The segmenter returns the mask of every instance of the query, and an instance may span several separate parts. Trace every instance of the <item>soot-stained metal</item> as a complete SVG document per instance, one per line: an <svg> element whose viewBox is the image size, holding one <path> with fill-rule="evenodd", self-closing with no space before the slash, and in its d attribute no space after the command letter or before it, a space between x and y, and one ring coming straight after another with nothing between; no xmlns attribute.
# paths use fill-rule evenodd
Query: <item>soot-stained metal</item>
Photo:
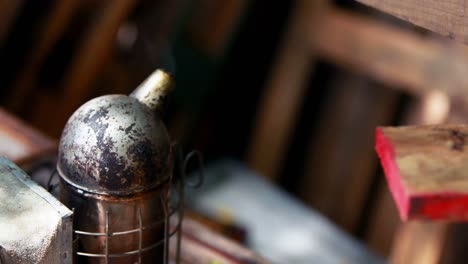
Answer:
<svg viewBox="0 0 468 264"><path fill-rule="evenodd" d="M91 100L80 107L69 119L60 139L57 169L60 176L60 199L67 206L74 209L73 228L77 245L75 255L80 263L110 263L109 258L114 263L167 263L168 233L173 165L172 145L166 129L160 118L159 110L164 97L169 91L172 85L171 77L167 73L157 70L129 96L125 95L106 95Z"/></svg>
<svg viewBox="0 0 468 264"><path fill-rule="evenodd" d="M148 94L133 93L132 96L120 95L108 95L96 98L81 106L70 118L62 134L60 144L58 170L63 179L72 185L93 193L104 194L126 195L154 188L160 183L168 179L171 165L171 155L170 140L165 127L160 118L154 101L148 101ZM142 96L141 100L133 96Z"/></svg>

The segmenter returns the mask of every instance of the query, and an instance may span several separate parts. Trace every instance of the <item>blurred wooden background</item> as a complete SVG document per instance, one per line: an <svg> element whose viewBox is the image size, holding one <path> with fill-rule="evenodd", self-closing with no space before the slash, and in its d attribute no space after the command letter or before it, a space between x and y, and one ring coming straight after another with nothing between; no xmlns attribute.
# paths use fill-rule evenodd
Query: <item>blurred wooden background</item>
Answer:
<svg viewBox="0 0 468 264"><path fill-rule="evenodd" d="M225 1L201 0L148 1L124 0L0 1L0 64L1 106L57 140L67 119L74 110L90 98L108 93L130 93L155 67L164 67L175 74L177 86L165 117L172 135L183 143L186 148L195 147L205 153L208 161L227 155L245 160L252 168L300 198L366 244L373 250L397 263L454 263L462 258L463 250L459 245L467 242L466 226L424 222L400 223L373 150L375 127L380 125L423 124L450 122L466 122L468 86L468 50L462 43L466 37L461 25L452 29L446 24L454 23L460 6L443 5L427 7L413 0L408 4L381 5L382 12L354 1L300 0L283 2L230 0ZM431 10L449 9L446 16L439 12L417 15L420 8ZM433 24L427 15L442 22ZM371 5L385 1L362 1ZM384 13L396 14L402 20Z"/></svg>

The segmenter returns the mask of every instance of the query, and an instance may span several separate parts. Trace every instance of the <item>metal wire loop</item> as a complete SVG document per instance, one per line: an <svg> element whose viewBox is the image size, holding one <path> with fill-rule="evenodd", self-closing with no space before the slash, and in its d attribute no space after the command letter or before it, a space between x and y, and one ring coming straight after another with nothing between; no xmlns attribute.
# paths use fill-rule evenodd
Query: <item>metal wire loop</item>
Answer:
<svg viewBox="0 0 468 264"><path fill-rule="evenodd" d="M56 167L54 167L53 171L51 173L47 182L47 188L48 192L52 192L52 190L58 185L52 185L52 181L55 176L58 175Z"/></svg>
<svg viewBox="0 0 468 264"><path fill-rule="evenodd" d="M174 151L174 156L176 163L176 172L178 177L175 178L181 185L185 187L186 185L193 188L197 188L204 184L204 167L203 158L201 152L197 150L193 150L183 157L183 153L181 145L177 142L173 142L172 147ZM193 158L193 157L197 157L198 167L197 180L194 182L190 182L186 181L187 177L187 170L189 163Z"/></svg>
<svg viewBox="0 0 468 264"><path fill-rule="evenodd" d="M197 150L192 150L194 151L189 152L185 158L183 162L182 169L183 177L185 178L188 165L190 161L193 157L196 157L198 162L198 171L197 175L198 175L197 179L195 182L191 182L187 181L186 185L193 188L198 188L203 185L204 179L204 169L203 160L201 152Z"/></svg>

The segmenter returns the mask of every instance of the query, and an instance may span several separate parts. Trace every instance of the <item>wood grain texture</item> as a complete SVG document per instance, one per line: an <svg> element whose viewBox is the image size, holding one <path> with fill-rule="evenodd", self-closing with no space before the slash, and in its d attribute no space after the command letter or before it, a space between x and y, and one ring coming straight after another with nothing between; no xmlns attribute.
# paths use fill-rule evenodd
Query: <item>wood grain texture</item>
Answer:
<svg viewBox="0 0 468 264"><path fill-rule="evenodd" d="M393 118L396 103L398 96L397 92L381 87L376 87L370 82L361 76L355 76L348 74L338 78L329 90L331 91L320 119L317 134L310 142L307 155L305 176L301 186L301 197L315 208L329 217L348 231L354 232L359 224L374 175L377 162L373 148L373 142L368 140L373 136L373 128L378 125L390 123Z"/></svg>
<svg viewBox="0 0 468 264"><path fill-rule="evenodd" d="M438 126L419 126L391 128L378 128L376 134L376 148L382 163L393 196L398 206L401 218L405 220L417 218L442 219L456 221L468 220L468 165L466 161L468 154L466 146L468 134L468 126L462 125L442 125Z"/></svg>
<svg viewBox="0 0 468 264"><path fill-rule="evenodd" d="M317 49L323 57L338 64L345 66L354 71L361 72L370 76L391 86L403 88L412 93L420 95L431 90L442 90L453 96L465 96L468 83L466 72L468 72L468 49L463 45L430 37L423 37L408 31L367 18L333 8L326 17L322 20L323 26L313 31L309 31L311 45Z"/></svg>
<svg viewBox="0 0 468 264"><path fill-rule="evenodd" d="M24 4L24 0L11 1L7 0L0 0L0 44L4 44L3 43L10 32L12 26L19 12Z"/></svg>
<svg viewBox="0 0 468 264"><path fill-rule="evenodd" d="M26 124L1 108L0 109L0 156L5 156L21 166L36 159L54 154L56 150L56 142L45 136L38 131Z"/></svg>
<svg viewBox="0 0 468 264"><path fill-rule="evenodd" d="M265 90L260 102L253 132L247 155L247 160L250 166L260 174L272 180L276 179L283 165L283 160L290 142L290 137L294 128L306 89L306 82L313 59L312 55L304 34L311 25L318 25L327 0L319 0L313 1L303 0L297 2L285 37L276 58ZM309 24L312 19L313 24Z"/></svg>
<svg viewBox="0 0 468 264"><path fill-rule="evenodd" d="M467 0L429 0L402 0L398 1L392 0L356 0L359 2L373 7L419 26L441 34L450 38L455 39L466 44L468 43L467 29L468 27Z"/></svg>
<svg viewBox="0 0 468 264"><path fill-rule="evenodd" d="M384 256L389 256L395 241L395 234L401 224L396 207L394 203L391 195L388 189L387 184L383 181L378 187L377 196L374 202L374 206L370 209L369 216L368 225L366 229L365 238L366 243L370 249Z"/></svg>
<svg viewBox="0 0 468 264"><path fill-rule="evenodd" d="M48 134L54 136L59 136L63 126L68 118L80 104L88 98L91 94L92 84L96 80L104 65L110 60L117 31L124 20L129 14L137 2L133 0L119 0L117 1L104 1L104 6L88 29L83 40L80 44L77 52L73 56L70 68L66 72L63 82L61 86L64 90L63 95L57 97L57 107L61 111L42 113L39 106L32 120L33 125L40 125L46 123L52 119L57 126L44 127L44 131Z"/></svg>
<svg viewBox="0 0 468 264"><path fill-rule="evenodd" d="M390 263L401 264L411 263L412 264L429 264L446 263L441 261L441 258L448 232L450 228L449 224L440 222L418 221L411 221L402 224L396 233L390 258Z"/></svg>
<svg viewBox="0 0 468 264"><path fill-rule="evenodd" d="M65 0L57 2L45 20L35 44L25 64L18 77L13 85L14 90L8 101L8 108L15 112L19 111L21 107L30 107L23 104L30 98L31 94L35 87L41 67L45 61L47 56L68 26L72 17L78 10L81 1L73 0Z"/></svg>
<svg viewBox="0 0 468 264"><path fill-rule="evenodd" d="M391 86L402 88L413 94L421 95L434 90L441 90L453 97L458 97L462 104L466 104L467 98L465 89L468 85L468 49L464 46L429 37L423 37L374 20L331 8L322 9L320 27L314 27L314 13L309 10L308 23L300 22L297 27L292 25L279 56L266 92L260 106L251 146L248 156L249 163L260 172L273 178L282 163L278 153L284 153L291 128L283 128L295 124L294 117L304 91L304 81L313 53L358 72L366 74ZM309 48L304 48L304 41L308 42ZM289 105L289 109L285 109L282 105Z"/></svg>
<svg viewBox="0 0 468 264"><path fill-rule="evenodd" d="M408 222L401 223L396 207L383 175L378 175L382 177L379 187L378 195L371 210L368 228L366 234L366 240L371 248L385 256L390 256L392 263L412 263L418 261L420 258L419 254L427 254L420 250L416 250L413 248L401 246L402 244L415 243L422 248L432 247L434 259L426 263L438 263L439 257L443 247L437 247L442 244L446 234L443 232L432 232L433 237L429 239L420 239L427 236L428 230L446 230L447 223L435 223L432 225L422 223ZM411 100L404 114L403 124L410 125L417 125L440 124L446 122L449 113L447 108L449 107L446 96L439 91L435 90ZM400 262L403 260L407 262Z"/></svg>
<svg viewBox="0 0 468 264"><path fill-rule="evenodd" d="M216 59L222 58L224 52L230 39L241 19L244 11L249 3L247 0L229 0L220 2L215 0L202 0L199 4L195 14L189 26L189 34L195 46L205 53Z"/></svg>

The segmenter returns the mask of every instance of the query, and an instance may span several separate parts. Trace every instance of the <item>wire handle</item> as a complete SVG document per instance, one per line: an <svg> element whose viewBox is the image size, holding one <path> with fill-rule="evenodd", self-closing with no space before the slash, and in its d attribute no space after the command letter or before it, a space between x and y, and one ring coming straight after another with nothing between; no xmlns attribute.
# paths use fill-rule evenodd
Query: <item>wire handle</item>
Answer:
<svg viewBox="0 0 468 264"><path fill-rule="evenodd" d="M178 169L177 173L177 177L180 182L182 182L183 186L187 186L193 188L198 188L202 186L204 182L204 167L203 156L201 152L197 150L193 150L188 153L184 158L183 153L181 146L178 142L173 142L173 146L176 162L176 168ZM187 177L187 169L189 164L193 158L196 158L198 170L197 175L197 179L193 182L186 181Z"/></svg>

